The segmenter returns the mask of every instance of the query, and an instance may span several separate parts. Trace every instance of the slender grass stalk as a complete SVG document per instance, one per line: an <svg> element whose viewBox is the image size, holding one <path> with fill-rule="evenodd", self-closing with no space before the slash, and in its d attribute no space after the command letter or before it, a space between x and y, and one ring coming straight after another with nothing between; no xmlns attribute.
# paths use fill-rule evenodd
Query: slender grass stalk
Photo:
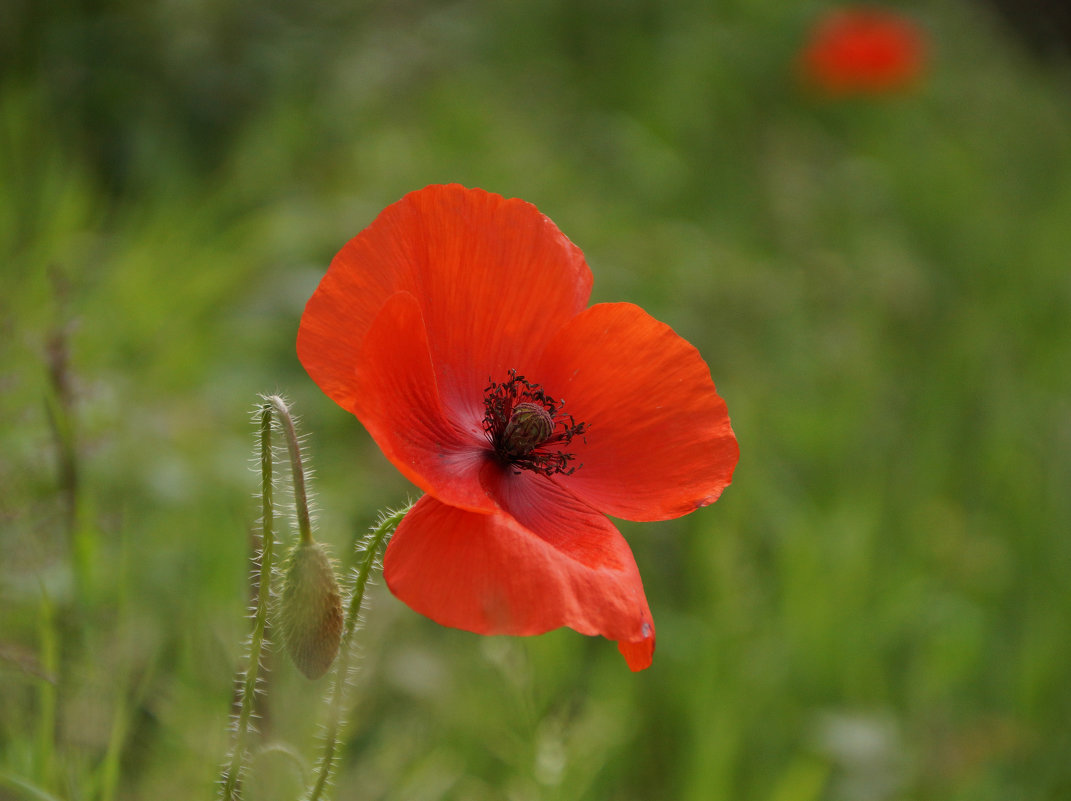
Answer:
<svg viewBox="0 0 1071 801"><path fill-rule="evenodd" d="M45 408L55 447L57 471L57 488L63 503L64 523L70 554L78 606L88 606L92 600L92 576L96 546L94 533L86 523L84 510L83 473L78 445L78 430L76 384L71 365L71 344L70 285L60 267L53 266L48 270L56 308L55 317L45 344L45 361L49 391L45 399Z"/></svg>
<svg viewBox="0 0 1071 801"><path fill-rule="evenodd" d="M37 777L46 788L52 789L56 762L55 743L57 720L57 685L59 670L59 635L57 629L56 611L51 599L42 586L40 614L40 665L42 676L38 681L39 695L37 734Z"/></svg>
<svg viewBox="0 0 1071 801"><path fill-rule="evenodd" d="M308 797L308 801L319 801L326 785L333 771L339 735L342 725L346 686L352 659L352 638L356 629L367 583L381 547L394 531L411 506L410 504L401 510L383 512L366 540L366 546L347 611L339 657L335 670L335 677L325 730L325 741L315 784Z"/></svg>
<svg viewBox="0 0 1071 801"><path fill-rule="evenodd" d="M143 705L155 684L161 661L156 654L136 680L136 684L127 692L120 696L115 708L108 742L104 756L98 767L98 790L97 801L113 801L118 797L124 751L130 735L134 718L132 712ZM122 686L129 686L134 678L128 671L122 679Z"/></svg>
<svg viewBox="0 0 1071 801"><path fill-rule="evenodd" d="M17 798L24 799L28 801L62 801L58 796L54 795L45 789L34 784L25 778L0 769L0 787L6 786L18 793Z"/></svg>
<svg viewBox="0 0 1071 801"><path fill-rule="evenodd" d="M114 711L110 733L105 754L99 769L99 801L114 801L118 790L120 763L124 743L129 725L129 708L131 700L127 695L121 695Z"/></svg>
<svg viewBox="0 0 1071 801"><path fill-rule="evenodd" d="M224 801L235 801L238 797L238 781L244 761L249 723L252 714L262 653L265 643L264 633L267 625L270 598L274 536L273 459L271 440L272 415L274 404L267 400L260 406L261 492L262 507L261 526L261 551L259 568L258 593L248 660L240 695L240 707L236 723L233 748L229 765L225 771L223 795Z"/></svg>
<svg viewBox="0 0 1071 801"><path fill-rule="evenodd" d="M147 669L139 671L135 687L119 696L113 714L110 734L104 756L97 767L99 788L97 801L114 801L118 794L125 748L133 723L133 712L142 705L150 688L153 684L160 662L158 653L153 655ZM117 630L128 630L131 616L130 587L132 583L130 527L124 526L120 530L118 563L113 575L117 577L115 599ZM118 683L121 687L129 687L134 677L133 672L124 667L123 674Z"/></svg>

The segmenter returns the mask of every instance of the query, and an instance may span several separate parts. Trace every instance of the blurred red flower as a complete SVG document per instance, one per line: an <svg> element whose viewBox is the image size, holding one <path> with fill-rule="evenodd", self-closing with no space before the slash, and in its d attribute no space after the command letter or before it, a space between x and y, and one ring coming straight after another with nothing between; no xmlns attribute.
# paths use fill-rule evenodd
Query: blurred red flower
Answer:
<svg viewBox="0 0 1071 801"><path fill-rule="evenodd" d="M874 95L899 91L914 85L926 66L927 42L924 32L914 21L893 12L874 7L851 7L834 11L821 19L813 29L800 57L800 67L804 80L819 91L831 96Z"/></svg>
<svg viewBox="0 0 1071 801"><path fill-rule="evenodd" d="M580 250L530 203L451 185L426 187L390 206L338 253L303 314L296 346L303 365L325 393L360 419L390 461L426 493L399 524L384 557L384 579L393 593L413 609L442 624L484 634L531 635L563 626L614 640L633 671L650 665L656 635L637 567L626 541L605 515L643 521L675 518L715 501L730 481L739 451L724 404L697 349L635 305L624 303L587 304L593 278Z"/></svg>

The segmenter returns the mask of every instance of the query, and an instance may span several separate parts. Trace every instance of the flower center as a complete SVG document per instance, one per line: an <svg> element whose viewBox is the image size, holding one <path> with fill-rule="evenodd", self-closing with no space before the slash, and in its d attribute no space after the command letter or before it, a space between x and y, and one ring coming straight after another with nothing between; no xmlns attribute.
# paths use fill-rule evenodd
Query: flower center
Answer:
<svg viewBox="0 0 1071 801"><path fill-rule="evenodd" d="M538 384L534 384L510 370L506 381L500 383L491 381L485 391L485 411L483 427L496 458L504 465L510 465L517 474L522 468L550 476L559 473L565 475L571 474L580 466L568 464L576 457L561 449L570 443L574 436L583 435L587 429L586 423L576 423L572 416L562 412L563 403L548 396Z"/></svg>
<svg viewBox="0 0 1071 801"><path fill-rule="evenodd" d="M513 411L502 435L501 443L509 456L515 458L528 456L534 449L546 441L552 434L554 427L553 418L543 406L528 402L518 403Z"/></svg>

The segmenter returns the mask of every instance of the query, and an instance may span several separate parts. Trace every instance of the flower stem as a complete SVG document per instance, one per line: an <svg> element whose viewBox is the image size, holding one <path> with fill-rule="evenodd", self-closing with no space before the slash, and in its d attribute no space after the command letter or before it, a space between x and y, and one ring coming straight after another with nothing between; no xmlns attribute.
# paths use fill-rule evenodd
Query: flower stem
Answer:
<svg viewBox="0 0 1071 801"><path fill-rule="evenodd" d="M299 443L289 406L281 397L275 395L265 397L265 401L273 406L281 420L286 437L291 465L294 496L301 544L306 545L312 544L311 524L309 515L304 471Z"/></svg>
<svg viewBox="0 0 1071 801"><path fill-rule="evenodd" d="M272 413L275 404L269 401L260 406L261 488L262 509L261 524L261 549L256 607L248 661L240 694L241 704L236 723L233 749L229 766L226 771L223 794L224 801L233 801L238 798L238 781L245 755L245 743L252 714L267 622L271 588L272 564L274 539L273 472L273 455L271 441Z"/></svg>
<svg viewBox="0 0 1071 801"><path fill-rule="evenodd" d="M324 750L319 764L316 782L307 801L318 801L333 770L339 732L342 725L342 715L345 689L352 658L351 641L357 624L366 586L380 549L410 509L411 504L397 511L387 511L381 514L370 534L366 537L363 559L359 567L352 595L349 604L345 621L339 658L337 663L334 683L325 730Z"/></svg>

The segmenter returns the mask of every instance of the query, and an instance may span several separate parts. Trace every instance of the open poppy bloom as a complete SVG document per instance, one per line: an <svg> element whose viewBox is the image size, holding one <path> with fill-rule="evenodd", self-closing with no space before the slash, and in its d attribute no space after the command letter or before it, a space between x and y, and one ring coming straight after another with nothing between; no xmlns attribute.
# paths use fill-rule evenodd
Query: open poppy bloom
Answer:
<svg viewBox="0 0 1071 801"><path fill-rule="evenodd" d="M917 81L925 66L927 48L924 34L916 23L893 12L873 7L850 7L835 11L822 19L813 30L808 43L801 54L800 66L804 80L823 93L834 96L886 94L908 88Z"/></svg>
<svg viewBox="0 0 1071 801"><path fill-rule="evenodd" d="M650 665L656 636L636 563L626 541L605 515L641 521L675 518L715 501L729 482L739 454L725 406L697 349L633 304L611 302L586 308L593 277L580 251L530 203L449 184L415 191L389 207L339 252L305 309L296 346L303 365L326 394L360 419L389 460L425 493L398 526L384 556L384 578L396 598L441 624L484 634L533 635L563 626L615 640L633 671Z"/></svg>

